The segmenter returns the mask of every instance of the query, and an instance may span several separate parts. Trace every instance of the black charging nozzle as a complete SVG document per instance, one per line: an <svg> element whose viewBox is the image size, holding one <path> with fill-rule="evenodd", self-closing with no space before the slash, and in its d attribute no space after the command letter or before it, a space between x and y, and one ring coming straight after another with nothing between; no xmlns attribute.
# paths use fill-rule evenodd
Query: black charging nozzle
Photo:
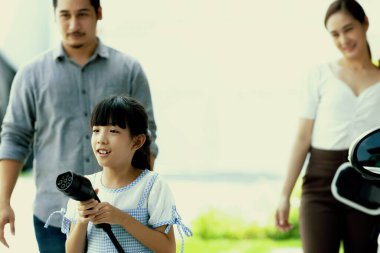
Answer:
<svg viewBox="0 0 380 253"><path fill-rule="evenodd" d="M92 199L94 199L100 202L99 198L93 188L91 183L89 179L80 175L76 174L72 171L68 171L59 175L56 180L56 184L57 188L67 196L75 200L80 201L86 201Z"/></svg>
<svg viewBox="0 0 380 253"><path fill-rule="evenodd" d="M56 188L67 196L75 200L80 201L86 201L92 199L96 199L99 203L100 201L89 179L83 176L77 174L71 171L66 172L61 174L57 176L56 183ZM119 253L124 253L123 249L117 240L111 229L110 224L105 223L101 224L94 225L98 228L102 228L106 232Z"/></svg>

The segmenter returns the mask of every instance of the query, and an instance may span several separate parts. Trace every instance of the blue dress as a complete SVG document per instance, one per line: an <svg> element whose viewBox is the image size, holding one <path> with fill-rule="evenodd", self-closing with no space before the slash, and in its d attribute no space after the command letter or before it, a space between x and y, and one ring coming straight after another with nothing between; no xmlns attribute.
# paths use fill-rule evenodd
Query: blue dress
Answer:
<svg viewBox="0 0 380 253"><path fill-rule="evenodd" d="M183 232L187 237L192 235L191 230L183 224L175 206L170 190L165 182L163 182L156 172L144 170L137 179L127 186L117 189L108 189L102 186L101 179L102 172L96 173L87 177L93 182L94 188L99 188L99 197L101 201L106 201L129 214L144 225L153 229L162 226L166 226L165 233L168 233L173 225L177 225L178 231L182 239L181 248L182 253L184 249ZM108 236L101 228L97 228L90 222L87 227L88 253L117 253L117 250ZM139 242L120 225L111 225L112 231L120 244L126 253L147 253L152 251ZM76 201L70 199L62 223L62 232L68 234L71 222L75 223L77 218L76 207ZM132 207L130 203L126 205L124 204L131 198L135 198L136 206Z"/></svg>

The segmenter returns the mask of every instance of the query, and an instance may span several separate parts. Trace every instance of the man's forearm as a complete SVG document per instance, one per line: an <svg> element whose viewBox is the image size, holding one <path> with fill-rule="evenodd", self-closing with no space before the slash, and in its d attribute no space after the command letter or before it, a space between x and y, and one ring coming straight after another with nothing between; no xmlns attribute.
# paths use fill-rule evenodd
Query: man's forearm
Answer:
<svg viewBox="0 0 380 253"><path fill-rule="evenodd" d="M14 160L1 160L0 163L0 202L9 202L19 174L21 170L23 165L21 162Z"/></svg>

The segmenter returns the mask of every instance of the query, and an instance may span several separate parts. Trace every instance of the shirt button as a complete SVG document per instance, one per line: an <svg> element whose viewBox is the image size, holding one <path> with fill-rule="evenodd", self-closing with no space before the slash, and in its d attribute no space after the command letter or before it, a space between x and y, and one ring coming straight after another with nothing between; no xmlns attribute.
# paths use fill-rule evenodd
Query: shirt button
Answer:
<svg viewBox="0 0 380 253"><path fill-rule="evenodd" d="M90 158L86 158L85 160L88 164L90 162Z"/></svg>
<svg viewBox="0 0 380 253"><path fill-rule="evenodd" d="M86 113L85 111L84 116L87 117L88 115L87 111Z"/></svg>
<svg viewBox="0 0 380 253"><path fill-rule="evenodd" d="M84 95L86 94L86 90L83 89L82 92L83 96Z"/></svg>
<svg viewBox="0 0 380 253"><path fill-rule="evenodd" d="M88 139L91 137L88 135L86 135L85 138Z"/></svg>

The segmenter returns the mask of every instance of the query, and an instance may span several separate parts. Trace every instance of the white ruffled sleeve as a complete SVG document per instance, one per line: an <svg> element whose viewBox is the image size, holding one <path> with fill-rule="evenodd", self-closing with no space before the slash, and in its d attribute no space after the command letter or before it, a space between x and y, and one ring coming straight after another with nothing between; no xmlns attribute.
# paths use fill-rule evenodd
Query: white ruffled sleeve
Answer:
<svg viewBox="0 0 380 253"><path fill-rule="evenodd" d="M148 199L148 210L150 217L147 223L154 228L166 225L165 234L169 233L170 230L173 225L177 225L177 228L181 238L181 251L179 252L184 252L184 242L183 233L188 237L192 237L192 231L183 223L181 218L176 209L174 198L168 184L164 181L158 176L151 189Z"/></svg>
<svg viewBox="0 0 380 253"><path fill-rule="evenodd" d="M163 225L167 225L171 223L173 219L173 209L175 209L175 201L171 191L168 184L159 176L157 176L156 180L153 185L150 192L148 199L148 210L150 218L149 219L148 224L154 228L156 228Z"/></svg>
<svg viewBox="0 0 380 253"><path fill-rule="evenodd" d="M64 214L61 227L61 231L66 234L68 234L70 230L71 223L76 223L78 218L77 215L77 209L78 201L72 200L74 199L69 199L67 206L65 216Z"/></svg>

